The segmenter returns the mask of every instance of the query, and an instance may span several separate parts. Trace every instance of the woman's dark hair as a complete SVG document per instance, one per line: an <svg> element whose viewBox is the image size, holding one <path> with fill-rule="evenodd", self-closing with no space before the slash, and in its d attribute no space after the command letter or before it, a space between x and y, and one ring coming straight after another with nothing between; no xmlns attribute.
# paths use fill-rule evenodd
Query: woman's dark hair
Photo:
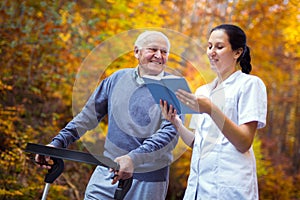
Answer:
<svg viewBox="0 0 300 200"><path fill-rule="evenodd" d="M240 48L244 49L243 50L243 52L237 60L239 63L242 69L242 72L248 74L250 73L252 69L251 62L250 50L246 43L246 35L243 30L239 27L235 25L229 24L222 24L212 29L210 33L211 33L216 30L224 30L226 34L227 34L229 38L229 42L231 45L232 50L236 50Z"/></svg>

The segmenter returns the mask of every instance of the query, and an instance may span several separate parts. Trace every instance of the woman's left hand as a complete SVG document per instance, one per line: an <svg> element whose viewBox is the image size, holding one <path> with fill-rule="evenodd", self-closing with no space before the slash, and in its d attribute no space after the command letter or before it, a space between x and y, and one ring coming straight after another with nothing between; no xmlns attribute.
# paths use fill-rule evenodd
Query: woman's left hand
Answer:
<svg viewBox="0 0 300 200"><path fill-rule="evenodd" d="M210 114L211 112L212 107L212 103L209 98L206 97L201 95L202 96L197 96L189 92L179 89L176 93L177 98L186 105L193 110L200 113L205 113Z"/></svg>

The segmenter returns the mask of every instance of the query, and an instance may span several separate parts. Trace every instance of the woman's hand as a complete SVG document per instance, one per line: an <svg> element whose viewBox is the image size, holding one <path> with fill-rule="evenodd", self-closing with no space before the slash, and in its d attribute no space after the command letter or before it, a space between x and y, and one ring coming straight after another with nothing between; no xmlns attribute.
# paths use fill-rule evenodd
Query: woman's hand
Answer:
<svg viewBox="0 0 300 200"><path fill-rule="evenodd" d="M200 95L202 96L197 96L193 94L180 89L176 92L176 94L177 98L186 105L193 110L200 113L205 113L210 114L211 112L212 106L212 102L207 97Z"/></svg>
<svg viewBox="0 0 300 200"><path fill-rule="evenodd" d="M195 136L193 132L192 132L186 128L181 120L177 114L177 112L173 107L172 105L169 105L169 108L167 102L165 101L160 100L160 105L162 112L163 116L174 125L178 132L181 138L182 138L186 145L193 147L193 143L194 139Z"/></svg>
<svg viewBox="0 0 300 200"><path fill-rule="evenodd" d="M178 128L182 125L182 121L181 120L177 114L177 111L172 107L174 106L170 105L168 107L168 103L166 101L160 100L160 105L164 118L171 122L175 127L178 131Z"/></svg>

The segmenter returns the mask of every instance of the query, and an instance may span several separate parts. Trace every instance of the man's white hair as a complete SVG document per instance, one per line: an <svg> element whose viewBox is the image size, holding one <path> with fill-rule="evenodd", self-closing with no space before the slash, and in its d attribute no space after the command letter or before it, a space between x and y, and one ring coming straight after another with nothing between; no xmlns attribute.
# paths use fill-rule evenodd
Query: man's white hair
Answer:
<svg viewBox="0 0 300 200"><path fill-rule="evenodd" d="M167 36L161 32L157 31L150 31L148 30L140 34L136 40L134 45L140 49L141 48L145 46L145 44L149 42L149 39L146 39L150 36L157 35L165 39L167 43L168 49L167 49L169 53L170 47L170 42Z"/></svg>

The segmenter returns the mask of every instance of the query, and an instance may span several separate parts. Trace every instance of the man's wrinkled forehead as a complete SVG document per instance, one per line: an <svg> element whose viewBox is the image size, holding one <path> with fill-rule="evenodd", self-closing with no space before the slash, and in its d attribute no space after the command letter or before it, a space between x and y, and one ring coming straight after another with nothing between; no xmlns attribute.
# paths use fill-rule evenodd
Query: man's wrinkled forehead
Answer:
<svg viewBox="0 0 300 200"><path fill-rule="evenodd" d="M162 36L158 35L149 35L149 36L144 38L143 43L144 46L152 45L153 47L153 45L156 46L166 46L164 47L169 48L168 45L167 41Z"/></svg>
<svg viewBox="0 0 300 200"><path fill-rule="evenodd" d="M142 47L144 47L148 45L154 44L160 46L164 45L167 50L171 49L170 48L170 44L168 38L163 34L159 32L152 31L148 31L141 34L138 38L135 44L137 46L141 48Z"/></svg>

